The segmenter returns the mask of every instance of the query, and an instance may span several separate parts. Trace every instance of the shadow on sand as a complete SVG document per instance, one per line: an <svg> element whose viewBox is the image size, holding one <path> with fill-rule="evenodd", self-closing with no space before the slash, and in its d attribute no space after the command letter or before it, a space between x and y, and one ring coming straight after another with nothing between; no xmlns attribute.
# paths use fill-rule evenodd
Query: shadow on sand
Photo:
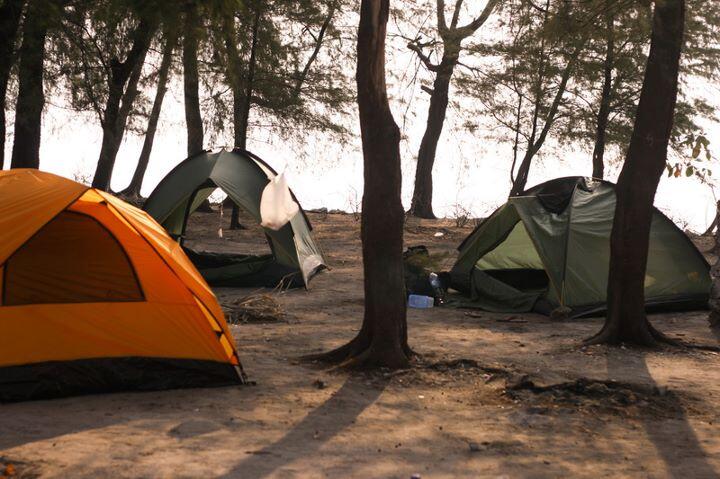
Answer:
<svg viewBox="0 0 720 479"><path fill-rule="evenodd" d="M245 477L262 478L300 458L307 458L329 440L353 424L358 416L378 399L390 380L377 381L374 387L369 387L364 383L348 377L343 386L321 405L313 410L279 440L256 451L252 451L252 455L234 466L223 478L236 478ZM342 415L338 416L338 411L342 411Z"/></svg>
<svg viewBox="0 0 720 479"><path fill-rule="evenodd" d="M114 393L79 396L64 398L0 404L0 452L36 442L81 432L99 429L126 423L136 420L152 419L161 413L166 418L168 414L175 415L178 421L187 418L187 409L192 410L199 402L215 401L219 403L236 402L239 395L246 404L254 400L255 395L248 393L249 389L242 387L231 386L215 388L194 388L159 391Z"/></svg>
<svg viewBox="0 0 720 479"><path fill-rule="evenodd" d="M679 478L691 477L701 479L713 479L720 478L719 474L708 461L707 454L703 449L678 396L669 393L668 398L672 405L672 409L678 411L677 415L671 418L659 418L641 414L640 418L649 439L653 444L665 464L668 477ZM620 354L614 348L608 351L607 360L607 368L609 377L614 379L627 378L628 371L632 371L632 381L658 387L647 366L645 353L633 354Z"/></svg>

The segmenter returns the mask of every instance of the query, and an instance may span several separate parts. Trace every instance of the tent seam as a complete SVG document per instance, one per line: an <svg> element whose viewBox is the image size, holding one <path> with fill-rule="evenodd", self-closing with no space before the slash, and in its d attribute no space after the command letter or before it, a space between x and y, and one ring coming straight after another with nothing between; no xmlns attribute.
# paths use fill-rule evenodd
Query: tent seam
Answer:
<svg viewBox="0 0 720 479"><path fill-rule="evenodd" d="M217 322L218 320L202 299L197 297L197 295L193 292L159 252L152 244L131 222L122 212L113 205L108 202L108 206L117 212L128 224L151 248L160 258L166 265L173 275L183 284L190 294L200 302ZM232 347L239 364L240 364L239 357L237 354L237 349L235 344L231 342ZM218 338L218 343L220 342Z"/></svg>
<svg viewBox="0 0 720 479"><path fill-rule="evenodd" d="M93 189L90 187L86 187L83 191L54 215L46 222L39 226L36 231L6 257L0 264L0 266L5 265L8 259L13 255L37 234L43 228L53 220L61 213L71 206L83 196L88 190Z"/></svg>
<svg viewBox="0 0 720 479"><path fill-rule="evenodd" d="M565 246L564 251L562 274L562 287L560 293L560 305L565 306L565 287L567 271L568 248L572 222L572 215L574 208L574 199L578 188L576 183L570 198L566 230Z"/></svg>

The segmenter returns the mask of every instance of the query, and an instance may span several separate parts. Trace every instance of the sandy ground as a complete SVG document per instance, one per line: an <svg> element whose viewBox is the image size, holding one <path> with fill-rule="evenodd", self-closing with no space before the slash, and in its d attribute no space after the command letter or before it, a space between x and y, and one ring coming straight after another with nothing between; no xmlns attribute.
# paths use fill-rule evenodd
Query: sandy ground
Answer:
<svg viewBox="0 0 720 479"><path fill-rule="evenodd" d="M232 325L246 371L256 386L102 395L0 405L0 476L6 463L12 463L18 477L96 478L317 477L410 478L414 473L426 478L489 477L649 477L720 478L720 356L717 352L694 349L633 350L624 348L580 347L580 342L601 328L600 318L559 322L537 315L480 314L451 309L411 310L408 315L411 346L422 356L417 367L406 372L366 374L331 371L297 361L299 355L331 349L350 339L359 328L363 305L358 221L351 215L311 214L316 234L334 268L313 280L310 291L298 290L274 294L289 316L282 322ZM219 215L197 214L191 226L192 236L205 238L198 245L238 252L267 251L256 229L218 235ZM406 234L407 245L426 244L433 253L448 253L447 267L452 263L452 250L471 229L440 220L408 223ZM718 346L720 332L709 329L704 313L653 316L652 321L664 332L685 341ZM250 290L218 289L218 298L226 303L248 294Z"/></svg>

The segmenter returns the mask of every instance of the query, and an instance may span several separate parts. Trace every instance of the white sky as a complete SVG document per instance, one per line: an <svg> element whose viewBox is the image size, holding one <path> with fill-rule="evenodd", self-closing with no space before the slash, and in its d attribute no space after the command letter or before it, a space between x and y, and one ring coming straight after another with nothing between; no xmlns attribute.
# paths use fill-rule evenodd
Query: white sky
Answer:
<svg viewBox="0 0 720 479"><path fill-rule="evenodd" d="M342 148L334 144L321 133L308 132L298 145L288 143L263 131L255 130L250 133L249 148L278 170L286 170L290 185L305 208L325 207L352 210L359 204L362 193L362 161L359 138ZM453 128L456 112L449 108L447 123L439 144L434 174L434 208L437 215L453 216L459 205L476 216L485 215L504 202L510 187L509 170L512 152L510 146L489 140L481 129L472 134ZM74 113L56 104L48 104L46 108L41 148L41 169L71 178L92 177L100 148L101 130L94 115ZM142 193L147 196L169 170L186 157L186 139L181 91L175 78L166 96L160 123ZM703 230L714 215L714 200L710 189L693 178L662 178L655 203L682 227ZM558 176L589 175L591 171L591 152L554 148L551 141L544 148L531 171L529 186ZM402 144L403 166L403 201L408 208L412 191L416 153L424 128L427 111L427 94L416 93L412 105L414 115L409 117L404 132L407 138ZM117 161L112 183L113 189L118 190L126 186L134 170L142 145L143 137L126 133ZM720 152L720 124L714 122L703 125L715 152ZM715 98L720 91L716 85L697 86L706 97ZM396 58L388 68L407 68L407 58ZM619 164L608 168L608 179L615 180L619 171ZM396 102L393 106L399 124L404 107ZM397 93L407 86L390 82L390 89ZM9 162L12 137L6 142L6 157ZM146 92L151 99L155 90ZM206 143L206 147L223 147ZM716 174L720 181L720 166Z"/></svg>

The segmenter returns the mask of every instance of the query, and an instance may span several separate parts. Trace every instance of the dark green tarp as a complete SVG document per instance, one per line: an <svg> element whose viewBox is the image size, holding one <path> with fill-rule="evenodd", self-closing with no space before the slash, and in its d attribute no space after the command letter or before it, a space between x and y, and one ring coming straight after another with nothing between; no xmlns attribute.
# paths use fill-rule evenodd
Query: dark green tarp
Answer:
<svg viewBox="0 0 720 479"><path fill-rule="evenodd" d="M452 286L468 295L476 307L493 311L522 312L535 310L540 302L544 309L565 306L577 313L603 310L606 302L610 239L615 207L614 185L608 182L574 177L556 179L534 187L520 196L511 198L473 231L459 247L459 257L451 272ZM708 263L687 236L670 220L656 209L652 221L645 289L646 302L649 306L672 308L698 308L706 305L711 283Z"/></svg>
<svg viewBox="0 0 720 479"><path fill-rule="evenodd" d="M215 152L206 151L185 160L178 165L161 181L145 203L144 209L174 237L181 239L184 234L189 216L218 188L227 194L229 198L257 221L261 222L260 203L264 187L278 174L256 155L241 149L230 151L222 150ZM196 252L191 252L190 257L209 284L219 286L270 286L281 282L286 286L306 286L312 277L326 265L323 255L313 238L309 221L301 207L299 212L284 226L277 231L263 228L272 252L272 257L265 257Z"/></svg>

